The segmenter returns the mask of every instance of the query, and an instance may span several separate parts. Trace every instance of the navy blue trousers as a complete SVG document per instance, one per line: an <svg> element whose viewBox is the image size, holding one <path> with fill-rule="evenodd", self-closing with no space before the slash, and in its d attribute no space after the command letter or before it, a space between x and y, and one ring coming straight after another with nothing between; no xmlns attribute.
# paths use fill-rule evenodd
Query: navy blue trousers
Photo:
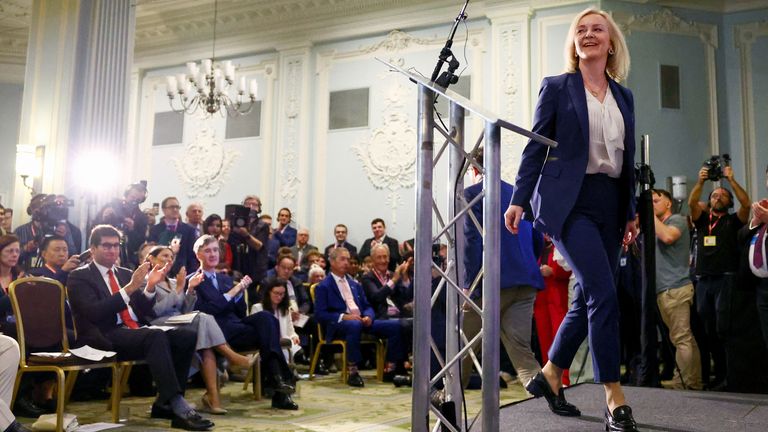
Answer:
<svg viewBox="0 0 768 432"><path fill-rule="evenodd" d="M364 332L373 334L378 337L387 339L386 362L398 362L403 360L403 352L401 344L401 326L398 320L374 320L371 326L367 327L363 326L362 321L356 321L350 320L332 324L335 328L333 331L334 338L345 339L347 346L347 362L358 364L362 361L362 355L360 349L360 342L362 333Z"/></svg>
<svg viewBox="0 0 768 432"><path fill-rule="evenodd" d="M619 310L615 278L622 237L618 211L619 189L618 180L599 175L586 175L576 204L565 222L561 237L552 240L571 267L577 282L574 288L574 297L571 307L561 324L549 353L549 359L557 366L564 369L570 366L577 351L584 339L588 337L593 360L595 382L618 382L620 377Z"/></svg>

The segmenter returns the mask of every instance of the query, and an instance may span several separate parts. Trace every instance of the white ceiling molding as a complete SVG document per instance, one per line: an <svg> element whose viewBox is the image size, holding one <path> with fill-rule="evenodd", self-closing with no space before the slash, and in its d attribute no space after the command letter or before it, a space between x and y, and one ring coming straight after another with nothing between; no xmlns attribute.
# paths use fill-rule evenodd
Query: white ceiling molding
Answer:
<svg viewBox="0 0 768 432"><path fill-rule="evenodd" d="M752 45L758 37L768 37L768 21L735 25L735 43L740 52L742 116L742 129L744 145L744 152L745 174L747 181L746 188L752 197L758 196L758 185L762 183L758 177L762 171L757 167L758 162L755 156L757 154L756 141L754 100L752 86L753 79L752 72Z"/></svg>
<svg viewBox="0 0 768 432"><path fill-rule="evenodd" d="M643 16L634 15L628 16L617 14L614 17L626 36L630 36L633 31L673 34L700 38L704 46L707 78L708 84L709 114L709 137L711 154L720 154L719 143L717 100L716 59L715 51L718 47L718 34L716 25L684 20L669 9L664 8Z"/></svg>

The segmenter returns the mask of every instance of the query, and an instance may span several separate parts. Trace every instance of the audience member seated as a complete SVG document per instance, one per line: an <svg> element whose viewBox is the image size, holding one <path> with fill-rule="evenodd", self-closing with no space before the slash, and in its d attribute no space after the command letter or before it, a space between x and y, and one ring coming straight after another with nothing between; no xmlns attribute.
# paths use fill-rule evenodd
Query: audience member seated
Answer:
<svg viewBox="0 0 768 432"><path fill-rule="evenodd" d="M361 248L358 258L363 260L370 255L373 246L380 244L384 244L388 246L390 250L390 261L389 270L394 271L396 267L401 261L399 246L399 241L386 235L386 226L382 218L376 218L371 223L371 228L373 233L373 237L365 240Z"/></svg>
<svg viewBox="0 0 768 432"><path fill-rule="evenodd" d="M295 245L297 238L297 230L290 225L292 218L291 210L287 208L281 208L279 211L277 216L278 220L278 226L274 233L274 237L278 240L281 246L291 247Z"/></svg>
<svg viewBox="0 0 768 432"><path fill-rule="evenodd" d="M8 294L9 287L12 282L24 276L24 271L19 267L19 263L21 252L19 239L14 235L5 235L0 237L0 332L15 338L16 336L16 329L15 322L12 318L13 314L10 297Z"/></svg>
<svg viewBox="0 0 768 432"><path fill-rule="evenodd" d="M324 252L324 256L327 262L330 250L340 247L343 247L349 251L351 258L357 258L357 248L353 245L347 241L348 229L346 225L342 224L337 224L334 228L334 232L335 242L330 244L325 248Z"/></svg>
<svg viewBox="0 0 768 432"><path fill-rule="evenodd" d="M177 198L173 197L167 197L161 202L161 206L163 214L162 220L151 228L147 241L162 245L169 245L174 249L178 248L175 253L175 260L170 272L171 275L175 275L181 267L185 267L188 273L193 272L197 269L199 264L194 254L192 247L196 238L194 228L182 222L180 218L180 206Z"/></svg>
<svg viewBox="0 0 768 432"><path fill-rule="evenodd" d="M216 356L214 350L228 360L232 365L247 368L251 366L255 356L247 357L237 353L226 343L225 337L214 318L210 315L199 312L192 323L197 333L196 349L201 359L201 365L200 370L206 389L201 401L203 411L213 414L226 414L227 410L222 407L220 402ZM186 270L182 267L174 279L168 278L167 273L173 260L173 253L168 246L156 246L149 252L148 259L153 269L161 267L162 271L150 273L149 277L155 276L157 280L147 281L147 286L154 286L155 302L153 310L157 318L150 322L154 325L165 325L167 320L172 317L192 312L197 300L196 290L192 289L185 291ZM196 277L203 278L202 273L197 273Z"/></svg>
<svg viewBox="0 0 768 432"><path fill-rule="evenodd" d="M183 396L192 357L195 351L196 333L187 328L180 328L168 333L158 329L140 328L140 324L147 324L154 315L152 310L156 294L141 290L150 268L150 263L143 263L134 272L116 265L119 256L120 234L113 226L99 225L92 229L89 241L93 262L72 271L69 276L67 288L78 331L78 341L95 348L117 352L118 358L126 360L144 360L148 365L158 390L158 395L152 406L151 414L152 418L169 418L172 427L190 430L210 430L214 424L199 415L187 402Z"/></svg>
<svg viewBox="0 0 768 432"><path fill-rule="evenodd" d="M223 220L219 215L214 213L205 218L202 225L203 234L211 235L217 239L218 239L220 248L220 261L217 267L217 271L231 274L233 261L232 251L227 242L226 239L222 240Z"/></svg>
<svg viewBox="0 0 768 432"><path fill-rule="evenodd" d="M369 302L375 313L375 319L380 320L403 317L407 314L402 311L404 305L401 301L401 291L408 289L410 285L410 279L407 286L401 285L401 280L412 260L399 264L393 273L388 270L390 258L389 249L386 245L380 244L373 247L370 255L373 261L373 267L370 272L364 274L360 281Z"/></svg>
<svg viewBox="0 0 768 432"><path fill-rule="evenodd" d="M10 409L12 401L14 385L19 364L20 358L20 349L18 343L12 338L4 335L0 335L0 430L7 432L28 432L30 430L18 422Z"/></svg>
<svg viewBox="0 0 768 432"><path fill-rule="evenodd" d="M325 278L326 274L324 269L316 264L310 266L308 274L308 283L310 286L320 282Z"/></svg>
<svg viewBox="0 0 768 432"><path fill-rule="evenodd" d="M317 247L309 243L309 230L305 228L302 228L297 231L296 243L290 249L298 265L303 268L307 268L306 261L306 256L311 251L318 251Z"/></svg>
<svg viewBox="0 0 768 432"><path fill-rule="evenodd" d="M359 283L347 275L349 267L350 254L345 248L336 248L330 252L331 273L315 287L315 316L319 324L323 326L326 340L342 339L346 341L347 362L349 370L348 386L363 387L364 382L358 371L357 366L362 359L360 348L360 339L363 332L387 339L386 365L384 367L385 374L393 375L397 364L405 359L401 344L401 327L396 321L375 320L374 313Z"/></svg>
<svg viewBox="0 0 768 432"><path fill-rule="evenodd" d="M263 295L261 306L263 310L275 316L279 322L280 336L282 340L289 340L292 344L290 348L284 348L283 350L286 361L290 361L291 357L301 351L300 339L294 328L292 316L293 312L290 308L290 302L288 298L287 291L288 281L279 277L270 280L265 284L261 288Z"/></svg>
<svg viewBox="0 0 768 432"><path fill-rule="evenodd" d="M29 271L34 276L38 276L47 277L59 281L66 287L69 272L80 266L79 254L70 256L66 241L63 237L56 235L44 237L40 248L43 261L43 266Z"/></svg>
<svg viewBox="0 0 768 432"><path fill-rule="evenodd" d="M279 324L274 315L263 311L247 316L243 292L252 281L247 275L238 283L233 285L233 280L227 275L215 272L215 268L219 261L219 250L218 241L210 235L203 235L195 243L195 251L200 263L200 271L188 276L187 281L188 290L197 290L197 309L214 317L229 344L236 350L260 349L262 370L267 374L268 383L275 391L272 401L272 406L281 409L299 409L290 396L294 389L291 383L292 375L283 356L280 344Z"/></svg>

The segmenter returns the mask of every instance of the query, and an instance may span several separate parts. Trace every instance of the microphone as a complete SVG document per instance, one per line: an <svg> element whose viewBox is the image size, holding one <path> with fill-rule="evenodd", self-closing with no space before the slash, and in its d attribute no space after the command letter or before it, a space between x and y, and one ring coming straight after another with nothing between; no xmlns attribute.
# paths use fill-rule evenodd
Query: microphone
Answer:
<svg viewBox="0 0 768 432"><path fill-rule="evenodd" d="M454 22L448 38L440 53L438 61L434 69L431 77L431 81L440 86L446 88L451 84L457 84L458 76L454 75L460 64L453 54L451 49L456 31L460 22L468 17L465 13L469 0L465 0L464 4ZM441 76L440 72L445 61L449 63L448 69Z"/></svg>

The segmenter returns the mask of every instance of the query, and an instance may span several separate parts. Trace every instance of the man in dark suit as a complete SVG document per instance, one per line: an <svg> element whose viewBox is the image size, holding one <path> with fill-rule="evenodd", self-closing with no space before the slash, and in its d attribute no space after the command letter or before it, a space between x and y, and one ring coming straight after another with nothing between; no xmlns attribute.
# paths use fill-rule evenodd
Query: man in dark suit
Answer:
<svg viewBox="0 0 768 432"><path fill-rule="evenodd" d="M57 235L53 235L44 238L40 248L43 261L43 265L30 271L33 276L38 276L47 277L58 281L66 286L69 273L80 265L79 255L75 255L69 256L69 249L65 238Z"/></svg>
<svg viewBox="0 0 768 432"><path fill-rule="evenodd" d="M404 305L399 301L406 296L399 294L401 290L405 291L409 288L400 284L401 280L408 267L408 262L401 263L393 273L388 270L390 260L389 249L383 245L373 246L371 253L373 264L372 270L364 274L360 281L367 298L375 312L375 319L382 319L399 318L406 315L402 309Z"/></svg>
<svg viewBox="0 0 768 432"><path fill-rule="evenodd" d="M118 358L127 360L142 359L146 361L158 388L158 395L152 406L152 417L169 418L173 427L191 430L209 430L214 424L198 414L183 397L187 377L197 338L196 333L188 328L179 328L167 333L156 329L138 328L153 318L154 286L163 277L158 268L149 274L145 290L141 290L150 267L148 263L142 264L132 275L130 270L115 266L119 256L120 234L114 227L107 225L97 225L92 231L89 245L94 260L90 265L81 267L71 272L67 284L68 293L79 331L79 340L95 348L118 352Z"/></svg>
<svg viewBox="0 0 768 432"><path fill-rule="evenodd" d="M161 205L164 216L160 222L151 227L147 241L154 242L161 245L171 245L174 250L174 244L178 244L178 250L175 254L175 260L169 274L174 276L182 266L186 268L187 273L190 274L197 270L199 264L192 248L196 238L195 229L191 226L182 222L180 216L180 207L178 199L174 197L167 197L162 201Z"/></svg>
<svg viewBox="0 0 768 432"><path fill-rule="evenodd" d="M296 260L297 264L301 267L304 268L308 267L307 260L307 256L310 251L319 251L316 246L309 243L309 230L305 228L300 228L297 232L296 242L294 246L290 247L291 252Z"/></svg>
<svg viewBox="0 0 768 432"><path fill-rule="evenodd" d="M326 340L345 339L347 346L347 360L349 371L348 386L363 387L365 383L357 371L357 365L362 359L360 348L361 332L371 333L387 339L386 364L384 368L385 374L394 374L397 363L402 361L404 356L401 344L401 327L396 321L375 320L373 310L367 300L360 284L347 275L350 257L349 252L343 248L336 248L330 252L331 273L315 287L315 317L325 330Z"/></svg>
<svg viewBox="0 0 768 432"><path fill-rule="evenodd" d="M292 218L292 214L289 208L281 208L278 213L278 227L273 234L276 239L280 242L280 246L291 247L296 243L297 237L297 230L290 225Z"/></svg>
<svg viewBox="0 0 768 432"><path fill-rule="evenodd" d="M270 313L263 311L246 316L246 307L243 292L251 283L251 278L247 275L236 285L228 275L215 271L219 258L219 244L217 239L210 235L203 235L195 243L194 248L201 265L200 270L188 276L187 281L188 290L196 290L198 299L195 308L214 317L228 342L235 350L258 348L260 352L262 370L265 371L268 382L275 391L272 401L273 408L295 410L299 407L289 396L295 390L291 384L292 374L285 360L280 344L279 324L275 316Z"/></svg>
<svg viewBox="0 0 768 432"><path fill-rule="evenodd" d="M371 222L371 226L374 237L365 240L361 248L358 258L361 263L364 259L364 258L370 255L372 247L379 244L384 244L388 246L390 250L390 259L389 270L394 271L396 267L401 261L399 250L399 241L395 239L386 236L386 226L382 218L376 218Z"/></svg>
<svg viewBox="0 0 768 432"><path fill-rule="evenodd" d="M348 229L346 225L342 224L337 224L334 228L334 236L336 240L335 242L327 246L324 251L324 255L327 262L329 259L329 254L330 250L340 247L347 249L349 251L352 258L356 258L358 254L356 247L347 241Z"/></svg>

